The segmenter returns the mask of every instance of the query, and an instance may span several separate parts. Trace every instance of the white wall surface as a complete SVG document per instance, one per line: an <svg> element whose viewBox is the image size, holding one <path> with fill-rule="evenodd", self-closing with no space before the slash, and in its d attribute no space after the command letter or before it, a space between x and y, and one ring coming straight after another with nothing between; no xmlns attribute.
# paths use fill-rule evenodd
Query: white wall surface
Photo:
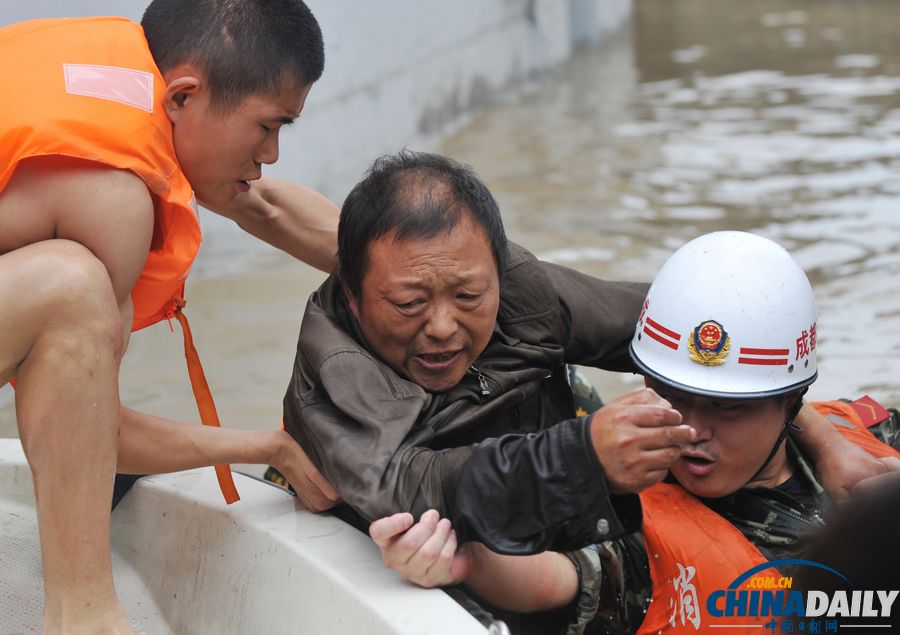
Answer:
<svg viewBox="0 0 900 635"><path fill-rule="evenodd" d="M406 146L423 148L432 147L469 109L485 104L494 92L552 67L570 54L575 43L598 38L621 25L630 13L631 0L396 0L389 2L365 2L361 0L308 0L322 27L326 45L326 66L323 78L313 89L300 122L284 135L281 160L267 173L307 183L339 201L376 155ZM7 0L0 9L0 25L32 18L116 14L139 20L146 3L142 0L36 0L20 3Z"/></svg>

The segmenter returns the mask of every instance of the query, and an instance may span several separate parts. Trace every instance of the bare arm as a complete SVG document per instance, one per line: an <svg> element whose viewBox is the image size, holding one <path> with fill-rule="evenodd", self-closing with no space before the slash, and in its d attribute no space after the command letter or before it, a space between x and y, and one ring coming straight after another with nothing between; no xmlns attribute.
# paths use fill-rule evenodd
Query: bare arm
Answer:
<svg viewBox="0 0 900 635"><path fill-rule="evenodd" d="M457 550L456 536L447 519L440 519L435 510L428 510L416 524L411 514L401 513L375 521L370 527L370 534L381 550L385 564L398 572L405 578L423 587L432 587L463 583L482 599L502 609L523 613L545 611L566 606L576 598L579 583L577 573L571 561L560 553L550 551L528 556L508 556L495 553L479 543L467 543Z"/></svg>
<svg viewBox="0 0 900 635"><path fill-rule="evenodd" d="M121 422L117 471L124 473L151 474L172 472L221 464L242 463L271 464L282 472L293 486L306 507L312 511L322 511L334 506L339 499L337 493L312 464L298 444L283 430L253 431L231 429L189 424L148 415L123 407Z"/></svg>
<svg viewBox="0 0 900 635"><path fill-rule="evenodd" d="M854 487L863 480L889 471L889 465L877 459L861 448L848 440L834 428L830 421L808 404L804 404L795 420L803 432L792 436L811 456L815 464L817 476L828 494L835 499L845 499L850 495Z"/></svg>
<svg viewBox="0 0 900 635"><path fill-rule="evenodd" d="M574 600L578 592L579 583L575 565L561 553L548 551L530 556L508 556L494 553L479 543L469 543L468 547L473 559L472 571L464 582L477 595L494 605L507 610L525 613L546 611L566 606Z"/></svg>
<svg viewBox="0 0 900 635"><path fill-rule="evenodd" d="M120 310L125 338L130 333L132 309L130 294L145 264L153 229L153 202L145 184L132 173L67 159L54 157L24 161L0 200L0 230L15 226L17 233L5 230L0 241L0 251L15 249L23 244L56 238L64 238L79 243L91 251L105 266ZM281 430L266 432L231 430L179 423L121 408L118 471L144 474L175 471L223 463L271 463L284 473L308 508L317 511L332 507L338 499L337 494L315 468L297 443ZM28 215L16 214L17 223L9 222L16 210L30 210Z"/></svg>
<svg viewBox="0 0 900 635"><path fill-rule="evenodd" d="M264 178L252 183L250 192L237 196L227 207L210 209L234 221L245 231L307 263L327 273L333 269L336 263L337 241L337 229L339 210L332 202L310 188L273 178Z"/></svg>

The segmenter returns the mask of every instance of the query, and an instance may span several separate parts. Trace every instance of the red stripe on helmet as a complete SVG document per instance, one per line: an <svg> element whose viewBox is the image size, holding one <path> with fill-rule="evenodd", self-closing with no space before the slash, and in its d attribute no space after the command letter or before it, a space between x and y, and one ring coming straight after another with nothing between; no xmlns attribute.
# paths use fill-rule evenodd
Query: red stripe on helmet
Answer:
<svg viewBox="0 0 900 635"><path fill-rule="evenodd" d="M778 349L756 348L742 348L740 350L740 354L757 355L786 356L789 354L789 349Z"/></svg>
<svg viewBox="0 0 900 635"><path fill-rule="evenodd" d="M661 325L648 316L645 322L653 328L673 338L677 341L680 341L681 335L676 332L669 329Z"/></svg>
<svg viewBox="0 0 900 635"><path fill-rule="evenodd" d="M643 331L649 336L660 343L673 349L674 350L678 350L678 343L667 339L662 336L654 331L647 328L646 324Z"/></svg>
<svg viewBox="0 0 900 635"><path fill-rule="evenodd" d="M762 365L787 365L788 361L786 358L757 358L739 357L738 362L739 364Z"/></svg>

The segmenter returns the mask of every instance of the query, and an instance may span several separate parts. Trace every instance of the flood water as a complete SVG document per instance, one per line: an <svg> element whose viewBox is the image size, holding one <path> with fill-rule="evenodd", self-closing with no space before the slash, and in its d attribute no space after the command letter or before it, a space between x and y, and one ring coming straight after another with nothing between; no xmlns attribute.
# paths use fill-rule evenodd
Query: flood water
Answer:
<svg viewBox="0 0 900 635"><path fill-rule="evenodd" d="M582 52L551 79L476 118L465 130L445 143L442 150L471 164L486 178L501 203L510 235L542 256L609 279L649 280L673 249L700 234L719 229L742 229L773 238L791 251L812 280L818 298L820 378L809 394L821 399L866 394L900 406L900 35L900 12L895 2L688 0L642 0L637 2L632 31L601 48ZM638 384L599 380L609 393Z"/></svg>
<svg viewBox="0 0 900 635"><path fill-rule="evenodd" d="M890 405L900 405L900 182L900 17L895 1L638 0L630 27L600 47L581 51L567 65L500 99L441 146L440 151L469 163L484 177L500 201L510 236L543 257L610 279L649 280L671 251L697 235L717 229L746 229L777 240L791 251L812 278L819 302L820 379L810 392L814 398L852 397L866 392ZM277 426L305 298L325 276L271 251L242 262L217 232L208 238L188 290L188 313L224 425L249 428ZM159 415L197 421L181 355L181 339L163 323L133 337L123 370L123 403ZM608 397L637 386L636 379L591 374ZM4 388L0 434L15 436L14 409ZM229 262L227 269L209 262Z"/></svg>

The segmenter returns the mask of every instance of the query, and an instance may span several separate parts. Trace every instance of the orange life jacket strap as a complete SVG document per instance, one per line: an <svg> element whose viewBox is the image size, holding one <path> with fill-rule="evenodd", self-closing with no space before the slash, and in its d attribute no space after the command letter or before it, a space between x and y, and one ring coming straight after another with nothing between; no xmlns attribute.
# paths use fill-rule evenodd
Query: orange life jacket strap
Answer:
<svg viewBox="0 0 900 635"><path fill-rule="evenodd" d="M183 331L185 355L190 381L199 412L201 421L204 425L220 427L220 423L212 395L210 390L197 352L194 346L191 332L187 318L181 309L185 304L184 300L178 298L174 315L181 325ZM215 465L218 482L226 503L231 504L241 499L237 491L232 476L230 466L226 464Z"/></svg>

